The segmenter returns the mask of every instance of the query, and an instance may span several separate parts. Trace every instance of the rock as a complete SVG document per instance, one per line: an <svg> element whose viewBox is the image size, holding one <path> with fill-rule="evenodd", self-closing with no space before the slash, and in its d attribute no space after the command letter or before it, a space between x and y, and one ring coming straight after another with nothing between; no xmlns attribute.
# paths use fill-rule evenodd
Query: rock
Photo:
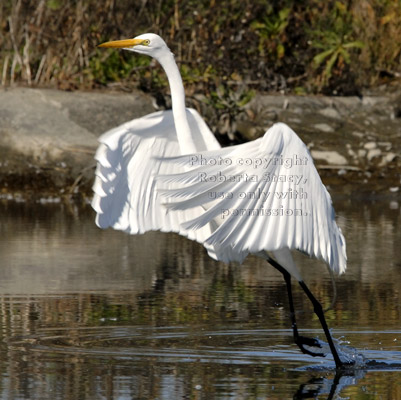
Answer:
<svg viewBox="0 0 401 400"><path fill-rule="evenodd" d="M378 145L374 142L369 142L365 143L363 147L368 150L375 149L377 146Z"/></svg>
<svg viewBox="0 0 401 400"><path fill-rule="evenodd" d="M326 161L328 164L333 165L346 165L347 163L347 159L335 151L324 151L312 150L311 152L312 156L315 160L319 160Z"/></svg>
<svg viewBox="0 0 401 400"><path fill-rule="evenodd" d="M383 101L381 97L364 96L362 99L362 105L365 106L376 106L377 104L381 104Z"/></svg>
<svg viewBox="0 0 401 400"><path fill-rule="evenodd" d="M14 187L26 188L32 185L38 185L42 189L54 187L61 188L72 183L82 172L95 164L93 156L98 145L97 137L105 131L133 118L153 111L150 98L143 95L113 94L74 92L66 92L54 90L22 88L17 88L10 90L0 90L0 161L0 190L10 190ZM87 172L88 181L93 179L93 170Z"/></svg>
<svg viewBox="0 0 401 400"><path fill-rule="evenodd" d="M46 96L46 92L29 89L21 89L10 91L4 91L0 93L0 103L2 104L0 112L2 123L0 129L0 146L9 152L13 152L22 156L31 158L40 163L45 164L55 161L59 162L65 161L66 157L78 160L81 156L94 151L97 145L96 136L86 128L79 125L69 117L68 110L63 107L62 103L54 100Z"/></svg>
<svg viewBox="0 0 401 400"><path fill-rule="evenodd" d="M314 127L315 129L328 133L334 132L334 131L333 127L325 123L318 123L320 124L315 124Z"/></svg>
<svg viewBox="0 0 401 400"><path fill-rule="evenodd" d="M385 162L386 163L390 163L398 156L395 153L391 152L387 153L383 158L383 159Z"/></svg>
<svg viewBox="0 0 401 400"><path fill-rule="evenodd" d="M327 107L319 111L321 112L319 113L325 117L336 119L341 119L341 115L340 114L335 108L331 107Z"/></svg>
<svg viewBox="0 0 401 400"><path fill-rule="evenodd" d="M367 160L370 162L373 158L378 157L381 155L381 151L380 149L376 149L374 148L369 150L366 156Z"/></svg>

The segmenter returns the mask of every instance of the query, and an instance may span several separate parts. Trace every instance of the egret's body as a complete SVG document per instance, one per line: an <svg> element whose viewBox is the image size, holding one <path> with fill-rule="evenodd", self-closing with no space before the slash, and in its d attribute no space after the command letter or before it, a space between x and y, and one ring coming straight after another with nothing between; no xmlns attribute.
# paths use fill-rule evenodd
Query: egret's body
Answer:
<svg viewBox="0 0 401 400"><path fill-rule="evenodd" d="M312 355L321 355L305 349L303 345L319 346L314 340L300 337L297 331L291 293L291 275L299 282L313 302L329 342L337 367L342 365L328 331L320 306L306 287L291 255L291 250L299 250L324 260L334 272L343 273L346 267L345 241L336 223L330 197L319 177L306 147L294 132L285 124L277 124L268 130L263 138L241 145L222 149L197 111L185 108L185 97L181 77L173 55L160 37L153 34L145 34L133 39L104 43L102 47L117 47L148 55L158 60L167 74L172 98L172 111L157 112L127 123L104 134L96 156L98 163L94 188L93 206L97 213L96 223L102 228L112 227L133 234L156 230L176 232L203 244L213 258L223 261L242 261L250 252L266 259L283 274L287 283L295 339L302 351ZM284 161L295 157L297 161L291 167ZM223 165L215 160L229 160ZM256 160L263 160L256 169Z"/></svg>

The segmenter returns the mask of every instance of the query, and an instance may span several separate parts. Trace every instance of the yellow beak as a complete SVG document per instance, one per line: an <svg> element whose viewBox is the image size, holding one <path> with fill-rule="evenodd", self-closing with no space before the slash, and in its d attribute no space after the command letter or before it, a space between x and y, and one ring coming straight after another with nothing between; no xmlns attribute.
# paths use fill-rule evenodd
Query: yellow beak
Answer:
<svg viewBox="0 0 401 400"><path fill-rule="evenodd" d="M140 39L125 39L123 40L111 41L100 44L98 47L111 48L124 48L133 47L137 45L139 45L144 41Z"/></svg>

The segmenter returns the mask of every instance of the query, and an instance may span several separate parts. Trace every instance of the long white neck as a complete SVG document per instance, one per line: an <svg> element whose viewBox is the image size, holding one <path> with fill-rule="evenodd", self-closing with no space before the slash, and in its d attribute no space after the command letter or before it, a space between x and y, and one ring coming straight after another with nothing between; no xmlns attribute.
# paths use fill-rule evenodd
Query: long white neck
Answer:
<svg viewBox="0 0 401 400"><path fill-rule="evenodd" d="M163 54L158 60L164 69L168 79L171 93L172 103L172 108L177 136L180 148L181 154L195 153L197 151L191 132L187 118L185 103L185 93L180 73L173 54L169 51Z"/></svg>

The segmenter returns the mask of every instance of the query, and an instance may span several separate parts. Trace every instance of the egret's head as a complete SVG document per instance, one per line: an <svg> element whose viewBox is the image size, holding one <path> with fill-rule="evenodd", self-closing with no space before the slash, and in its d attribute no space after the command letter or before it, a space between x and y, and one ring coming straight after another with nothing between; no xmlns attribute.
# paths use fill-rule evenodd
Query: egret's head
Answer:
<svg viewBox="0 0 401 400"><path fill-rule="evenodd" d="M164 51L169 51L167 46L163 39L159 36L155 34L151 33L146 33L136 37L132 39L128 39L106 42L99 45L99 47L114 48L123 48L121 49L132 51L150 56L154 58L158 58Z"/></svg>

